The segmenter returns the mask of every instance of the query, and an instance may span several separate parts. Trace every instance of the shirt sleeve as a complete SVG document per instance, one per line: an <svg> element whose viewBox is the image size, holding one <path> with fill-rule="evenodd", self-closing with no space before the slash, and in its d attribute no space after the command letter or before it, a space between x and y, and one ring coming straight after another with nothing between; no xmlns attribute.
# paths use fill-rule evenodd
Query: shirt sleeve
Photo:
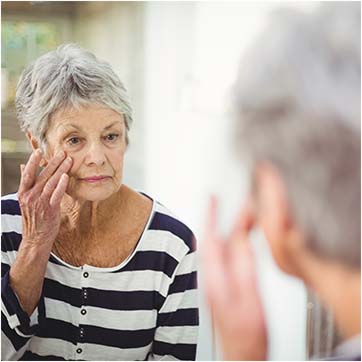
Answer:
<svg viewBox="0 0 362 362"><path fill-rule="evenodd" d="M153 346L153 354L149 356L148 360L195 360L198 334L199 317L198 304L197 278L196 263L196 254L195 250L190 250L188 254L184 256L175 271L173 280L169 287L168 294L162 306L159 311Z"/></svg>
<svg viewBox="0 0 362 362"><path fill-rule="evenodd" d="M7 257L7 253L3 251L2 254L2 262L1 269L2 273L1 286L2 305L1 310L1 324L2 330L1 347L1 360L19 360L25 352L30 342L31 338L34 334L39 324L39 310L43 307L42 299L30 317L28 315L23 309L17 296L10 284L9 275L10 269L9 260Z"/></svg>

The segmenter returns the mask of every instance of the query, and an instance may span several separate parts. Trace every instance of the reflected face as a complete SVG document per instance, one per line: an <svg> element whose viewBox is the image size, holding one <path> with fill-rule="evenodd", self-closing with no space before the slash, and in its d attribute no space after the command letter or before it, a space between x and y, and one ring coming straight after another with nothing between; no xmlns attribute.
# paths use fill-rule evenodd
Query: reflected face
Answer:
<svg viewBox="0 0 362 362"><path fill-rule="evenodd" d="M87 105L78 109L68 109L57 112L52 118L50 126L46 135L47 145L46 160L49 161L58 151L62 150L73 159L73 164L69 174L70 178L67 193L75 199L91 201L100 201L106 199L119 190L122 180L124 156L126 148L125 134L126 130L123 116L111 109L100 105Z"/></svg>

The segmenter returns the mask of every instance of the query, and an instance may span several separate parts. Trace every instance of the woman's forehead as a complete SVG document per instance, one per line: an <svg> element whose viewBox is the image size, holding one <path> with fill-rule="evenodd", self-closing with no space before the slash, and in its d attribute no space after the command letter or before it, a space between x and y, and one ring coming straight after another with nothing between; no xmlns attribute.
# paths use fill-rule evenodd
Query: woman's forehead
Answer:
<svg viewBox="0 0 362 362"><path fill-rule="evenodd" d="M83 106L79 108L64 109L57 112L52 117L50 126L55 130L72 129L78 129L82 130L89 129L107 129L116 126L124 126L124 120L123 115L107 107L95 105L90 105L88 106Z"/></svg>

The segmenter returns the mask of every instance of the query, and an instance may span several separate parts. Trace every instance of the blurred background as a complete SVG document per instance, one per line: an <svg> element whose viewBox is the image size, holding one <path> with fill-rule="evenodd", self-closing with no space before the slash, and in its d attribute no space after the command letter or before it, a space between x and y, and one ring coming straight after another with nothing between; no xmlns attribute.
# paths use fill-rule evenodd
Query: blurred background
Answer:
<svg viewBox="0 0 362 362"><path fill-rule="evenodd" d="M221 205L220 226L224 232L230 228L234 215L243 199L248 185L245 172L233 155L230 139L232 131L229 104L229 97L240 57L265 22L266 17L277 7L292 7L308 12L318 6L318 2L103 2L44 1L23 2L1 1L2 19L1 97L2 113L2 195L17 191L19 179L19 164L26 162L30 150L25 137L18 126L14 109L14 99L17 81L24 67L39 56L65 42L75 42L95 53L98 58L108 61L127 87L134 109L134 122L130 135L130 145L126 157L124 182L134 188L148 193L171 209L192 228L198 239L202 239L205 214L209 195L214 192L219 198ZM315 354L322 357L328 354L336 341L332 319L307 292L301 283L279 271L272 260L268 247L261 233L254 233L253 242L256 251L260 285L267 316L270 343L269 360L304 360ZM212 360L220 357L206 305L201 294L201 322L198 353L198 360Z"/></svg>

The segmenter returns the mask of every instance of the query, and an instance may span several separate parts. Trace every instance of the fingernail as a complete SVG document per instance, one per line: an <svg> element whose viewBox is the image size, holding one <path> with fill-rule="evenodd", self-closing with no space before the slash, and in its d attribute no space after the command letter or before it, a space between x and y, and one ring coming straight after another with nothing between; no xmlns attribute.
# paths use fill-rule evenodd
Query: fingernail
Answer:
<svg viewBox="0 0 362 362"><path fill-rule="evenodd" d="M42 154L42 150L38 148L35 152L37 155L41 155Z"/></svg>
<svg viewBox="0 0 362 362"><path fill-rule="evenodd" d="M71 163L72 162L72 158L68 156L65 161L68 163Z"/></svg>
<svg viewBox="0 0 362 362"><path fill-rule="evenodd" d="M57 157L61 158L64 157L64 151L60 151L57 153Z"/></svg>

